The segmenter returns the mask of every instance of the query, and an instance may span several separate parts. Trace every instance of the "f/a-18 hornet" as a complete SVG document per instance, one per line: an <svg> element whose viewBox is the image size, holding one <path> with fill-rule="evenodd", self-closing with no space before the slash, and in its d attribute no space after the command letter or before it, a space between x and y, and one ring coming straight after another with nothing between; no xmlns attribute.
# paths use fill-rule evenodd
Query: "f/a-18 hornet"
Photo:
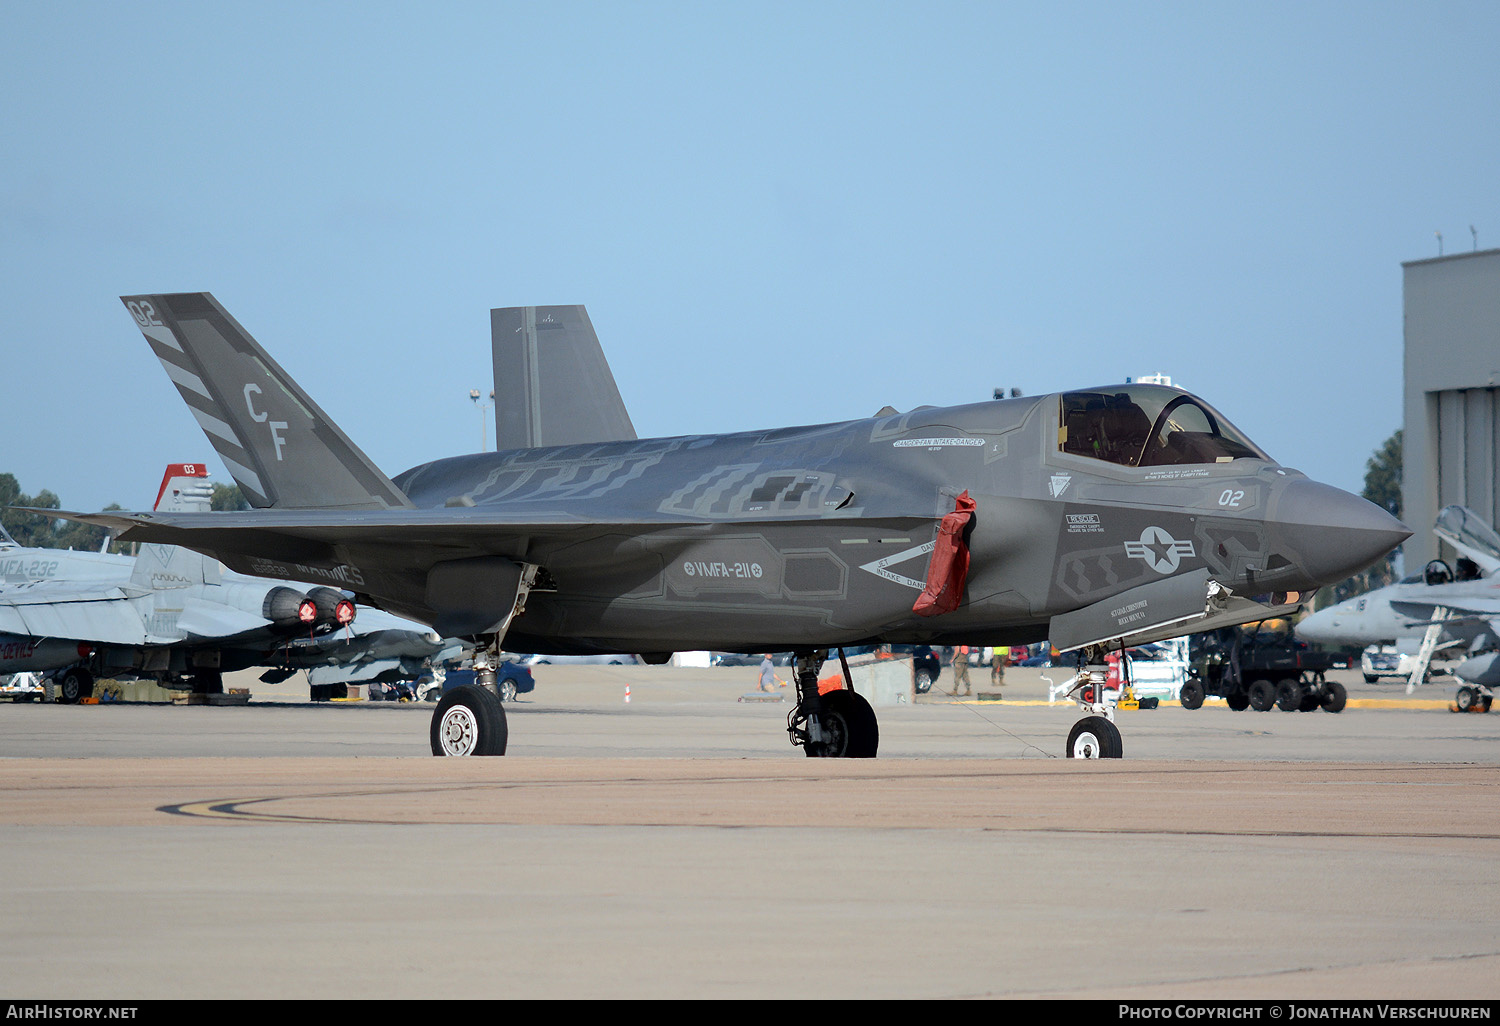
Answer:
<svg viewBox="0 0 1500 1026"><path fill-rule="evenodd" d="M1432 560L1421 573L1313 613L1297 624L1297 634L1307 640L1332 646L1390 644L1412 658L1407 675L1407 693L1426 682L1431 659L1438 652L1460 652L1466 656L1453 673L1466 684L1458 689L1455 705L1465 712L1481 701L1487 709L1493 697L1492 688L1500 683L1500 651L1495 650L1500 633L1500 535L1468 508L1452 504L1440 510L1433 531L1460 553L1456 570L1441 560Z"/></svg>
<svg viewBox="0 0 1500 1026"><path fill-rule="evenodd" d="M582 439L438 459L387 478L209 294L123 296L124 303L254 509L237 513L69 515L117 530L124 539L170 542L214 555L235 570L266 577L322 581L447 636L475 639L481 673L500 648L541 653L637 652L656 662L679 650L796 652L796 703L787 721L791 741L812 756L873 757L879 741L875 712L851 687L819 695L818 670L831 649L873 643L1014 645L1048 639L1062 651L1083 650L1100 683L1105 648L1286 614L1297 595L1361 570L1411 534L1374 504L1280 466L1204 401L1172 387L1134 384L906 412L832 424L669 438ZM507 738L503 707L482 684L449 691L434 713L430 731L433 754L503 754ZM1083 674L1076 694L1089 712L1068 739L1070 756L1119 757L1122 743L1098 688ZM495 329L538 344L578 306L495 311ZM501 380L497 403L518 385Z"/></svg>
<svg viewBox="0 0 1500 1026"><path fill-rule="evenodd" d="M222 691L222 672L257 666L269 667L263 680L283 680L298 669L341 679L363 681L402 671L415 671L433 659L458 657L459 651L420 626L368 607L361 610L339 590L320 585L286 586L273 581L220 571L217 561L176 546L145 544L136 555L18 547L0 527L0 673L40 671L56 681L58 701L72 703L92 696L96 676L146 678L175 690ZM165 470L154 509L162 513L210 510L211 490L203 464L172 464Z"/></svg>

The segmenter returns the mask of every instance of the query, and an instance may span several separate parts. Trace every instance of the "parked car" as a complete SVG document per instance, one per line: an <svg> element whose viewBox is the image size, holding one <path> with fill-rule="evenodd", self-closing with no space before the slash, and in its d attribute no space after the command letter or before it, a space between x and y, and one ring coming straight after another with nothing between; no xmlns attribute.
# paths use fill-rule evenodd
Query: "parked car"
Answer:
<svg viewBox="0 0 1500 1026"><path fill-rule="evenodd" d="M710 657L710 664L714 666L758 666L764 657L765 653L741 653L713 652ZM772 653L773 665L782 666L790 665L792 658L792 654L788 652Z"/></svg>
<svg viewBox="0 0 1500 1026"><path fill-rule="evenodd" d="M1403 652L1397 647L1392 645L1370 645L1361 653L1360 668L1366 683L1376 683L1383 679L1408 680L1417 661L1416 654ZM1429 665L1424 678L1424 683L1433 676L1445 673L1444 669Z"/></svg>
<svg viewBox="0 0 1500 1026"><path fill-rule="evenodd" d="M567 665L634 665L640 662L637 656L630 654L576 655L537 654L529 656L524 660L527 665L548 665L552 664Z"/></svg>
<svg viewBox="0 0 1500 1026"><path fill-rule="evenodd" d="M929 645L888 645L890 657L910 657L913 662L913 684L915 692L922 694L928 693L941 675L941 666L939 658Z"/></svg>
<svg viewBox="0 0 1500 1026"><path fill-rule="evenodd" d="M1034 646L1011 646L1013 664L1024 667L1040 667L1047 668L1053 665L1053 651L1049 643L1044 642ZM1025 653L1017 658L1018 650Z"/></svg>

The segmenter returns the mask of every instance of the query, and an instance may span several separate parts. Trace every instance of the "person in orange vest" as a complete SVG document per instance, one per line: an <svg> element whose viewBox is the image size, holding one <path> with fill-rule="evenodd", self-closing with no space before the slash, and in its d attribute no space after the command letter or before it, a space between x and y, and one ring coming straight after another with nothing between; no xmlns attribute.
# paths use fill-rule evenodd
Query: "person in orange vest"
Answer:
<svg viewBox="0 0 1500 1026"><path fill-rule="evenodd" d="M972 694L969 676L969 647L965 645L957 646L952 660L953 678L953 684L952 695L957 697L959 685L963 686L965 696Z"/></svg>

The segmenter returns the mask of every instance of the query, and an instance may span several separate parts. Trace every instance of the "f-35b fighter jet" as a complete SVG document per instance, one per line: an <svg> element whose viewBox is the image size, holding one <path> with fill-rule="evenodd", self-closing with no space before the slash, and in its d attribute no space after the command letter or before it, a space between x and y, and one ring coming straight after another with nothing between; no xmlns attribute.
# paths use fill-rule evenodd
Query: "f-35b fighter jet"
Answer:
<svg viewBox="0 0 1500 1026"><path fill-rule="evenodd" d="M795 651L797 689L788 735L811 756L869 757L879 745L875 712L851 687L819 695L818 670L831 649L874 643L1013 645L1049 639L1061 650L1083 650L1102 684L1104 648L1265 618L1295 608L1298 593L1346 578L1408 537L1407 527L1367 501L1280 466L1208 404L1175 388L1137 384L881 415L848 422L713 435L635 439L627 417L614 435L438 459L387 478L209 294L124 296L124 303L254 509L221 514L96 514L76 517L117 530L123 539L168 542L202 551L247 574L322 582L485 649L551 653L636 652L655 662L678 650ZM483 683L448 693L433 715L433 754L503 754L507 737L503 708ZM1089 713L1071 732L1069 756L1119 757L1122 743L1098 688L1079 686ZM544 343L543 324L574 307L541 307L495 317L519 338ZM498 405L510 391L497 381Z"/></svg>

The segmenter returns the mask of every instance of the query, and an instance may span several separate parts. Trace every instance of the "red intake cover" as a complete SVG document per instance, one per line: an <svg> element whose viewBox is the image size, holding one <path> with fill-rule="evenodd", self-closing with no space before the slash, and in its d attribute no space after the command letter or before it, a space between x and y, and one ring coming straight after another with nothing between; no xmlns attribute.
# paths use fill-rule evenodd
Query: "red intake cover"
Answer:
<svg viewBox="0 0 1500 1026"><path fill-rule="evenodd" d="M977 504L966 491L956 498L954 511L943 517L929 565L925 588L913 606L913 612L920 616L934 616L953 611L961 603L971 556L963 534L973 519Z"/></svg>

